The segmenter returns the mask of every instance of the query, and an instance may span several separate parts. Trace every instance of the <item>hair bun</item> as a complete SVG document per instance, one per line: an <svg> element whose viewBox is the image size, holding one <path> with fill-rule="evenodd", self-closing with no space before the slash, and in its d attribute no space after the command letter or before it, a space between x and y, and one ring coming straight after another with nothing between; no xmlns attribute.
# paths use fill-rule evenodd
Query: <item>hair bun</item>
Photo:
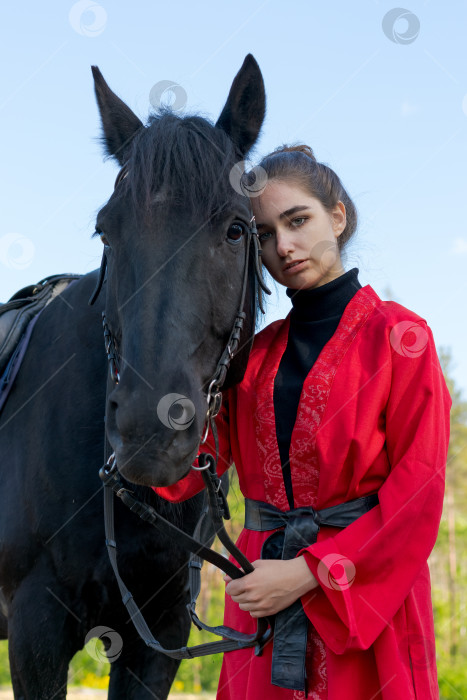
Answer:
<svg viewBox="0 0 467 700"><path fill-rule="evenodd" d="M308 145L304 144L296 144L294 145L284 145L279 147L273 151L273 154L279 153L292 152L299 152L303 153L315 162L318 162L312 150Z"/></svg>

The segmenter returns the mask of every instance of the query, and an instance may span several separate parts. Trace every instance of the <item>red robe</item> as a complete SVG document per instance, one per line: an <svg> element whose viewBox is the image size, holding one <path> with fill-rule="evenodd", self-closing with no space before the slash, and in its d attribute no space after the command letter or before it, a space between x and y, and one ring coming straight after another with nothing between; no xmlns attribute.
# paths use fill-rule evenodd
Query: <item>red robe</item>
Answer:
<svg viewBox="0 0 467 700"><path fill-rule="evenodd" d="M315 700L438 700L434 629L428 557L436 541L442 511L452 402L441 370L431 330L422 317L394 302L381 300L369 284L358 290L345 309L335 333L324 346L304 382L290 446L290 459L295 507L310 505L319 510L378 491L379 504L346 528L321 527L316 542L301 552L320 585L301 599L310 623L307 658L308 698ZM268 502L284 511L288 509L276 436L273 397L274 381L287 341L291 313L284 319L274 322L257 334L243 382L224 393L224 403L216 422L219 432L221 451L217 472L222 473L234 461L244 497ZM217 696L222 700L299 700L305 693L271 685L271 644L259 658L250 649L225 653ZM172 487L155 489L163 497L177 501L191 496L203 486L199 474L194 472ZM256 630L256 621L226 595L225 623L246 633ZM251 562L260 558L261 545L270 533L243 530L237 543Z"/></svg>

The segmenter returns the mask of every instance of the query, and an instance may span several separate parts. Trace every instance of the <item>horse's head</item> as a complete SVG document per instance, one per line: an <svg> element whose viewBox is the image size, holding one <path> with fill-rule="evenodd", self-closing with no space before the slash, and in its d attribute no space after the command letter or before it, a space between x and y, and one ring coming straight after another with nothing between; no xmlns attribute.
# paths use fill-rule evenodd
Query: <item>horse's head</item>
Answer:
<svg viewBox="0 0 467 700"><path fill-rule="evenodd" d="M238 185L238 166L257 139L265 115L265 97L262 76L254 57L248 55L234 80L225 105L215 125L200 116L179 116L166 108L151 117L146 127L109 88L98 69L93 67L96 94L103 126L103 139L107 152L123 166L110 200L98 213L96 229L105 245L103 262L107 265L105 316L111 336L115 343L119 380L109 391L106 412L107 435L116 455L119 470L131 482L147 485L170 485L186 475L195 460L205 425L208 387L231 333L241 299L251 214L250 201ZM230 365L223 389L242 379L255 329L256 293L254 250L249 256L246 294L243 309L246 315L239 348Z"/></svg>

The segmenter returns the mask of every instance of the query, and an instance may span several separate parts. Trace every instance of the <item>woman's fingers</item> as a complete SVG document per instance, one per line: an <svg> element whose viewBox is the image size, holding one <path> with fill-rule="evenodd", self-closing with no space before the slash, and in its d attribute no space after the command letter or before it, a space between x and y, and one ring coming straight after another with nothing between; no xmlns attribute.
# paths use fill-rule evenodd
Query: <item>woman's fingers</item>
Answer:
<svg viewBox="0 0 467 700"><path fill-rule="evenodd" d="M226 593L233 597L233 596L237 596L245 592L246 588L243 577L242 579L238 579L234 580L230 579L226 586Z"/></svg>
<svg viewBox="0 0 467 700"><path fill-rule="evenodd" d="M231 582L233 580L229 575L225 573L223 576L224 581L227 583ZM238 569L243 573L244 573L242 568Z"/></svg>
<svg viewBox="0 0 467 700"><path fill-rule="evenodd" d="M239 605L240 609L248 612L254 617L260 617L274 614L287 607L304 594L319 584L316 580L309 569L303 557L290 560L260 560L253 562L254 571L239 579L229 581L226 586L226 593L231 596L232 600Z"/></svg>

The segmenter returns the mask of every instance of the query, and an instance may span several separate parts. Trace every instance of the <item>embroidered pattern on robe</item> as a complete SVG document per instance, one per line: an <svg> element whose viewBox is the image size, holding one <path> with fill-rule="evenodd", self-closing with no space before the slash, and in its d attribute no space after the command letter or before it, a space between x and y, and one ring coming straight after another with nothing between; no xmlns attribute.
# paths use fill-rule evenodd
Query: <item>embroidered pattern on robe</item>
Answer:
<svg viewBox="0 0 467 700"><path fill-rule="evenodd" d="M424 639L426 649L434 649L434 630L427 559L437 537L444 495L444 474L448 444L450 399L430 330L423 318L395 302L383 302L368 284L358 290L345 309L335 333L322 350L305 381L290 445L291 473L296 506L313 505L317 510L378 491L381 503L345 529L321 527L317 543L301 551L320 585L302 602L310 622L308 667L311 700L438 700L435 655L411 665L411 657L419 659L420 643L415 649L413 640ZM289 318L271 324L256 336L243 382L229 390L219 418L220 472L235 462L243 495L288 510L275 429L273 386L279 364L286 347ZM248 649L225 654L217 700L255 700L265 694L269 700L303 700L304 694L270 685L270 652L266 649L261 658ZM356 562L356 577L351 586L333 589L320 575L320 566L336 555ZM199 474L192 473L173 487L155 489L163 496L173 500L188 498L203 487ZM226 595L225 623L249 634L257 628L253 619ZM237 544L251 561L259 559L262 544L269 533L242 530ZM409 324L427 340L421 352L405 352L393 330Z"/></svg>

